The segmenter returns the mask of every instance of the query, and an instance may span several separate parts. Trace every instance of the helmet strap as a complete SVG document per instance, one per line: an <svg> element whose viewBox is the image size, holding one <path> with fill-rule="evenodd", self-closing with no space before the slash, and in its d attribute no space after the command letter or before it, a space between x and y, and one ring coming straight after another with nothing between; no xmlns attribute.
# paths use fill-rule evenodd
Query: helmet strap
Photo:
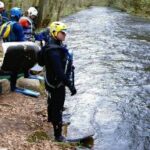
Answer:
<svg viewBox="0 0 150 150"><path fill-rule="evenodd" d="M56 31L53 31L53 38L57 40L57 38Z"/></svg>

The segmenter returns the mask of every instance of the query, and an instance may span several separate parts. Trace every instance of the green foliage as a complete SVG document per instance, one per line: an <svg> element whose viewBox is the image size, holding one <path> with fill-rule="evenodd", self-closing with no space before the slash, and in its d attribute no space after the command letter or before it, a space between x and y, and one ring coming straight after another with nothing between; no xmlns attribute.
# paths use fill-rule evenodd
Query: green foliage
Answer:
<svg viewBox="0 0 150 150"><path fill-rule="evenodd" d="M26 0L26 3L24 3L24 0L5 0L6 9L9 10L13 7L21 7L25 13L29 7L33 6L37 6L39 11L38 22L39 22L39 26L41 25L45 27L47 26L49 22L59 20L61 16L62 17L68 15L69 15L75 12L89 7L95 5L105 5L107 1L108 0Z"/></svg>
<svg viewBox="0 0 150 150"><path fill-rule="evenodd" d="M61 17L66 16L78 11L89 7L95 5L95 6L100 5L104 5L116 7L124 11L130 12L134 14L137 14L146 16L150 16L150 0L42 0L44 1L36 0L26 0L26 2L25 4L23 0L5 0L6 8L6 9L10 10L9 9L15 6L20 7L24 10L24 13L29 7L33 6L37 6L39 9L39 17L38 19L39 25L43 25L45 28L50 22L54 21L59 20Z"/></svg>
<svg viewBox="0 0 150 150"><path fill-rule="evenodd" d="M122 9L120 10L124 10L132 13L141 15L146 16L150 16L150 8L149 10L150 6L150 0L108 0L108 4L111 6L112 6Z"/></svg>
<svg viewBox="0 0 150 150"><path fill-rule="evenodd" d="M37 131L35 132L30 135L29 136L27 139L27 141L31 143L40 141L41 140L49 140L49 136L43 131Z"/></svg>

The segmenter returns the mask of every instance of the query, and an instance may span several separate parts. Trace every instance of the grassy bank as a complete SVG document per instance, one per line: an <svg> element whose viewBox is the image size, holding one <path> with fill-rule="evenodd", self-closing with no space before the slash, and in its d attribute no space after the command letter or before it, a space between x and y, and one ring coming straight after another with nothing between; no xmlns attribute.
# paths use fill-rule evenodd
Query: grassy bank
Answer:
<svg viewBox="0 0 150 150"><path fill-rule="evenodd" d="M140 16L150 18L150 0L108 0L108 6L114 7L122 10L123 11L127 11L129 13Z"/></svg>

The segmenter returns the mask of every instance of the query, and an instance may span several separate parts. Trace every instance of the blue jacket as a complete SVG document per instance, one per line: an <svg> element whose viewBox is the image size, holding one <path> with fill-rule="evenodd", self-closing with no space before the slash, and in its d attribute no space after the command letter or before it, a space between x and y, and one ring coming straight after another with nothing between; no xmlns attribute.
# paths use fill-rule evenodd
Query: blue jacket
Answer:
<svg viewBox="0 0 150 150"><path fill-rule="evenodd" d="M5 42L14 42L25 41L24 36L23 29L21 25L17 22L15 21L11 21L11 30L9 35L7 39L4 39Z"/></svg>
<svg viewBox="0 0 150 150"><path fill-rule="evenodd" d="M19 18L21 19L19 20L24 19L28 22L29 26L28 27L24 27L23 25L23 29L26 42L27 41L35 41L34 32L35 28L34 25L33 20L28 17L22 16L24 17Z"/></svg>
<svg viewBox="0 0 150 150"><path fill-rule="evenodd" d="M38 34L35 35L35 40L40 41L45 41L45 43L48 43L50 34L50 29L48 27L47 29L43 31Z"/></svg>
<svg viewBox="0 0 150 150"><path fill-rule="evenodd" d="M0 26L4 23L9 21L8 15L6 11L4 9L4 11L0 13Z"/></svg>

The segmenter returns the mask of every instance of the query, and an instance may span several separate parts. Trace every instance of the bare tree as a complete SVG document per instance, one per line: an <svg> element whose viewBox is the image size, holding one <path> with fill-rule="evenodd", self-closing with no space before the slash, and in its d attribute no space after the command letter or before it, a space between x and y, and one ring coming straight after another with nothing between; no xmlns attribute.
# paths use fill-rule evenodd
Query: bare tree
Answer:
<svg viewBox="0 0 150 150"><path fill-rule="evenodd" d="M49 11L50 23L53 19L55 7L55 3L57 3L57 0L56 2L53 0L49 0Z"/></svg>
<svg viewBox="0 0 150 150"><path fill-rule="evenodd" d="M37 25L38 27L41 26L43 18L43 13L45 5L47 0L39 0L38 10L38 14Z"/></svg>
<svg viewBox="0 0 150 150"><path fill-rule="evenodd" d="M59 21L61 16L61 14L64 8L68 1L69 0L57 0L58 4L57 5L57 13L56 20Z"/></svg>
<svg viewBox="0 0 150 150"><path fill-rule="evenodd" d="M12 8L13 4L13 0L9 0L8 5L8 9L10 10Z"/></svg>

